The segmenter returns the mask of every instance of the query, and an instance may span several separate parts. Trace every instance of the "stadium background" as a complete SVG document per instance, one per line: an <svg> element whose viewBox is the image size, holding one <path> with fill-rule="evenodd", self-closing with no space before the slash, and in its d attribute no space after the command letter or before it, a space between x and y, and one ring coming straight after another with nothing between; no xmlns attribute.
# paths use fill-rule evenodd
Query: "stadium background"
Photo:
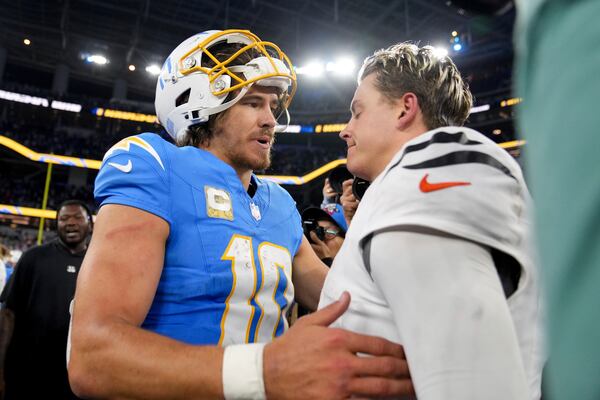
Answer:
<svg viewBox="0 0 600 400"><path fill-rule="evenodd" d="M272 1L250 0L199 1L161 0L77 0L49 1L17 0L0 5L0 242L12 249L24 250L36 243L40 224L46 239L52 236L53 209L66 198L78 198L87 202L94 211L93 185L99 163L105 151L122 138L145 131L161 132L162 128L154 122L153 98L156 79L152 66L160 66L171 49L188 36L204 30L232 28L249 29L264 40L275 42L288 54L298 70L299 89L291 107L291 127L277 136L271 167L259 174L272 176L292 194L300 210L321 203L323 181L330 169L342 162L345 155L345 144L337 135L349 118L348 107L356 85L356 72L363 59L375 49L406 40L447 49L468 82L475 97L475 104L467 124L500 143L518 159L523 148L513 124L514 107L521 101L512 96L512 33L514 10L493 16L473 15L449 1L412 0L380 1L354 0L291 0ZM50 223L41 224L41 216L49 218Z"/></svg>

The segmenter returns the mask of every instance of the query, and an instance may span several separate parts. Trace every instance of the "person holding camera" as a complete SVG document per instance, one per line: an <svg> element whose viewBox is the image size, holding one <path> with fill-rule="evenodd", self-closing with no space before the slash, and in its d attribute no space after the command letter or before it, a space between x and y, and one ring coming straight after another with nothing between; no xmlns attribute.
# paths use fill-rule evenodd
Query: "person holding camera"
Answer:
<svg viewBox="0 0 600 400"><path fill-rule="evenodd" d="M343 243L348 226L341 205L332 203L321 207L322 208L310 207L303 211L302 218L305 235L308 239L314 251L325 264L330 266Z"/></svg>
<svg viewBox="0 0 600 400"><path fill-rule="evenodd" d="M369 186L369 182L361 178L355 177L349 172L345 165L340 165L331 170L328 176L325 180L323 190L323 199L321 208L331 204L340 204L342 209L346 225L349 225L358 207L359 202Z"/></svg>

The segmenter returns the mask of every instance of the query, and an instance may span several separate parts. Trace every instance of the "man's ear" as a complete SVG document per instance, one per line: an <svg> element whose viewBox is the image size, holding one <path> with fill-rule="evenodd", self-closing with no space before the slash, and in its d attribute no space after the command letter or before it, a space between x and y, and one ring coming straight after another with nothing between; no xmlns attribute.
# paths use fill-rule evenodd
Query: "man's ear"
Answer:
<svg viewBox="0 0 600 400"><path fill-rule="evenodd" d="M401 98L396 101L397 115L397 123L399 129L405 129L412 124L415 120L420 110L420 108L417 96L413 92L408 92L403 94Z"/></svg>

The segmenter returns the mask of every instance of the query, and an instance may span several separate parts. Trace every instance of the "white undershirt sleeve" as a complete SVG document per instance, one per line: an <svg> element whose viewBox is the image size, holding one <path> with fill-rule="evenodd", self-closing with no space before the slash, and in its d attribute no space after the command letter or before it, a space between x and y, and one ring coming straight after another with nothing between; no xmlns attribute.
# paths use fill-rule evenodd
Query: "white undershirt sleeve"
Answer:
<svg viewBox="0 0 600 400"><path fill-rule="evenodd" d="M381 290L391 309L406 353L411 375L419 400L525 400L530 398L516 334L506 300L489 250L484 246L458 238L440 235L435 232L386 231L378 233L371 239L369 256L372 277Z"/></svg>

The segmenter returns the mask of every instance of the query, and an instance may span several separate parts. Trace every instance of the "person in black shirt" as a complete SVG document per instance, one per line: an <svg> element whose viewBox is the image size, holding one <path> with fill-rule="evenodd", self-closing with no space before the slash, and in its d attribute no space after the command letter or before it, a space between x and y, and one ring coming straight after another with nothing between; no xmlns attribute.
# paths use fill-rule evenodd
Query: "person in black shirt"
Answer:
<svg viewBox="0 0 600 400"><path fill-rule="evenodd" d="M11 278L2 295L5 310L14 313L14 330L7 350L4 368L5 390L5 400L45 398L60 399L76 399L69 386L66 365L66 347L70 315L68 306L74 295L77 276L87 248L88 239L92 230L92 220L90 211L84 203L76 200L70 200L61 204L57 212L57 226L58 238L46 244L32 248L25 252L20 259Z"/></svg>

